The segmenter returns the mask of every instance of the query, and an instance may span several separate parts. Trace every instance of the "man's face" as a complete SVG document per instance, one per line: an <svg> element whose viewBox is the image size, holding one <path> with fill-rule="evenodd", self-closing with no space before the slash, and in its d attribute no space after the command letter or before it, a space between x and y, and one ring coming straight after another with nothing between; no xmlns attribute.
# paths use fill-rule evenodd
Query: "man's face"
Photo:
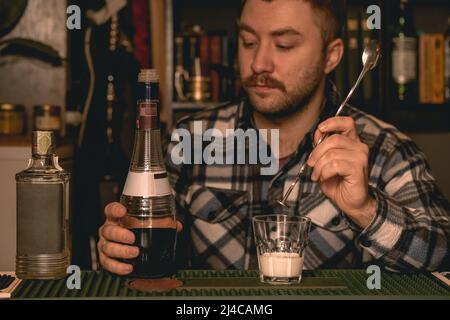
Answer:
<svg viewBox="0 0 450 320"><path fill-rule="evenodd" d="M270 117L285 117L304 108L317 89L324 76L325 59L320 27L314 22L314 12L308 3L300 0L277 0L270 2L259 0L248 0L241 14L239 38L239 64L241 77L244 88L247 92L251 103L255 110Z"/></svg>

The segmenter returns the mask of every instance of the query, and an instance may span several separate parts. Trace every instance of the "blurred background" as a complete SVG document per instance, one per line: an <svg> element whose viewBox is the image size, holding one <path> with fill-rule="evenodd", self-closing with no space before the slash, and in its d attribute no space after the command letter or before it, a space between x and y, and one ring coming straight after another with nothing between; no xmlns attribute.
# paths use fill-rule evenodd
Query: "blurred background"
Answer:
<svg viewBox="0 0 450 320"><path fill-rule="evenodd" d="M71 207L72 213L73 263L85 269L99 268L96 253L97 229L103 222L103 209L105 204L118 199L127 173L134 134L136 77L140 68L157 68L161 76L162 120L164 129L167 134L180 117L240 97L242 91L237 73L236 48L236 23L240 0L83 0L77 1L55 0L0 0L0 204L0 270L14 270L16 214L14 174L25 168L31 153L31 133L34 129L55 131L57 135L57 153L64 168L72 173ZM351 101L353 105L394 125L414 139L428 157L434 175L444 194L450 198L450 100L450 66L445 62L450 60L449 1L426 0L375 1L353 0L348 2L345 36L346 51L344 59L332 77L343 96L347 93L361 69L361 56L365 41L372 38L379 39L384 44L381 65L367 77ZM369 16L366 12L369 5L378 5L381 10L381 30L368 30L366 21ZM401 34L413 39L409 48L399 47L395 40ZM407 65L398 61L400 57L414 57L413 70L403 70ZM80 25L77 30L77 7ZM407 80L401 79L404 74L410 75Z"/></svg>

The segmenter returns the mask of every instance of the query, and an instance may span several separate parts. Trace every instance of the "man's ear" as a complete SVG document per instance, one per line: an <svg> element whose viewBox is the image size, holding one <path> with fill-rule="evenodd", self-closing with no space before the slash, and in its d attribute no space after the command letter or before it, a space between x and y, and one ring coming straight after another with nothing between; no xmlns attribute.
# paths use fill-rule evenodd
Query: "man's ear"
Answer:
<svg viewBox="0 0 450 320"><path fill-rule="evenodd" d="M326 63L324 71L327 75L333 71L338 65L341 61L344 53L344 44L342 39L340 38L334 40L327 46L326 59Z"/></svg>

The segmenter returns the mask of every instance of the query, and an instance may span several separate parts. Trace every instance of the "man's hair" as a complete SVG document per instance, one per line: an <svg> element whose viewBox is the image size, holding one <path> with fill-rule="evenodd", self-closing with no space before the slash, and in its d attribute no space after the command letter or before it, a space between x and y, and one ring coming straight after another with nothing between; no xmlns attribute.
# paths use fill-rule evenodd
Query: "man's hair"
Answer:
<svg viewBox="0 0 450 320"><path fill-rule="evenodd" d="M342 38L346 19L346 0L300 0L310 4L313 10L316 14L315 20L321 30L322 37L325 45L326 45L338 38ZM239 19L241 18L242 12L247 0L242 0L239 12ZM278 0L259 0L266 2L272 2Z"/></svg>

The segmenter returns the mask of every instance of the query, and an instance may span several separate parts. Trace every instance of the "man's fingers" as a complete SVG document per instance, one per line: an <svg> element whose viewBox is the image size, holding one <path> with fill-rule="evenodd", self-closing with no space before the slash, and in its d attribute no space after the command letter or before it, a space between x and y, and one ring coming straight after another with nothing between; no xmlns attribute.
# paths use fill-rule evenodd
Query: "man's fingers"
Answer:
<svg viewBox="0 0 450 320"><path fill-rule="evenodd" d="M331 149L344 149L356 151L367 152L368 154L368 148L365 144L358 142L358 143L351 139L346 136L340 134L336 134L331 136L326 139L319 145L314 149L307 163L309 167L314 167L317 161L327 152Z"/></svg>
<svg viewBox="0 0 450 320"><path fill-rule="evenodd" d="M120 275L127 275L131 273L133 269L132 265L119 262L108 257L100 251L99 255L99 259L102 266L107 270L113 273Z"/></svg>
<svg viewBox="0 0 450 320"><path fill-rule="evenodd" d="M354 170L354 165L350 161L338 159L327 163L322 169L320 173L320 175L318 179L321 181L325 181L331 178L338 176L343 177L347 177L353 174L355 169Z"/></svg>
<svg viewBox="0 0 450 320"><path fill-rule="evenodd" d="M135 240L135 237L133 233L127 229L126 229L122 227L113 225L108 225L108 224L103 226L101 232L101 236L107 240L108 240L121 243L129 244L133 244Z"/></svg>
<svg viewBox="0 0 450 320"><path fill-rule="evenodd" d="M353 140L359 140L359 137L356 128L354 119L350 117L331 117L320 124L314 134L314 143L317 144L320 138L326 133L330 134L335 132L347 136Z"/></svg>
<svg viewBox="0 0 450 320"><path fill-rule="evenodd" d="M139 255L139 248L137 247L129 246L116 243L107 241L102 241L100 242L101 250L99 250L107 256L107 257L112 258L130 259L135 258Z"/></svg>
<svg viewBox="0 0 450 320"><path fill-rule="evenodd" d="M317 181L321 177L323 168L331 162L335 160L341 160L351 162L353 165L354 169L358 169L358 167L364 167L367 161L366 155L362 152L343 149L332 149L327 152L315 163L313 171L311 176L312 181Z"/></svg>
<svg viewBox="0 0 450 320"><path fill-rule="evenodd" d="M115 202L108 204L105 208L105 215L107 219L113 222L115 222L126 215L126 208L121 204L117 202Z"/></svg>

